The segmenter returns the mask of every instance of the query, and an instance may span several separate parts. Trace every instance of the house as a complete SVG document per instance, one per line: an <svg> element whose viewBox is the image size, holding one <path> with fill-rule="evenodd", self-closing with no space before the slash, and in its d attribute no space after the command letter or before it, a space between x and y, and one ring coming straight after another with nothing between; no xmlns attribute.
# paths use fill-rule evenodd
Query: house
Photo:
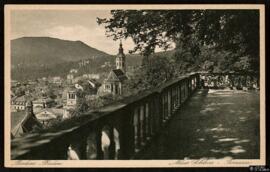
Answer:
<svg viewBox="0 0 270 172"><path fill-rule="evenodd" d="M57 76L50 78L49 82L50 80L50 83L60 85L62 85L62 78L60 76Z"/></svg>
<svg viewBox="0 0 270 172"><path fill-rule="evenodd" d="M83 74L84 79L85 78L92 79L100 79L100 75L98 74Z"/></svg>
<svg viewBox="0 0 270 172"><path fill-rule="evenodd" d="M75 74L79 72L78 71L77 69L71 69L70 72L71 74Z"/></svg>
<svg viewBox="0 0 270 172"><path fill-rule="evenodd" d="M17 87L21 85L21 83L15 80L11 80L11 86L12 88Z"/></svg>
<svg viewBox="0 0 270 172"><path fill-rule="evenodd" d="M100 87L102 85L96 80L94 79L91 79L87 80L87 81L93 89L96 88Z"/></svg>
<svg viewBox="0 0 270 172"><path fill-rule="evenodd" d="M36 129L40 129L43 127L42 125L37 119L33 112L33 108L31 100L26 103L26 111L14 112L11 113L11 137L14 138L19 137L27 133L31 132Z"/></svg>
<svg viewBox="0 0 270 172"><path fill-rule="evenodd" d="M111 67L112 66L111 62L107 61L106 63L105 61L103 65L101 65L102 68Z"/></svg>
<svg viewBox="0 0 270 172"><path fill-rule="evenodd" d="M28 85L36 85L38 82L35 80L28 80L27 84L28 82Z"/></svg>
<svg viewBox="0 0 270 172"><path fill-rule="evenodd" d="M21 97L16 97L12 98L11 103L11 110L12 112L21 111L25 110L26 101L26 97L24 96L19 96Z"/></svg>
<svg viewBox="0 0 270 172"><path fill-rule="evenodd" d="M79 67L82 67L87 65L90 64L90 60L86 59L84 59L79 62Z"/></svg>
<svg viewBox="0 0 270 172"><path fill-rule="evenodd" d="M45 126L49 124L50 122L51 121L58 118L62 119L64 113L64 109L58 108L45 108L40 111L35 113L35 115L38 120L41 124L45 125Z"/></svg>
<svg viewBox="0 0 270 172"><path fill-rule="evenodd" d="M73 78L74 80L74 75L72 74L68 74L67 77L67 82L70 84L74 83Z"/></svg>
<svg viewBox="0 0 270 172"><path fill-rule="evenodd" d="M45 97L38 99L33 101L33 108L42 107L40 108L52 107L55 103L53 99Z"/></svg>

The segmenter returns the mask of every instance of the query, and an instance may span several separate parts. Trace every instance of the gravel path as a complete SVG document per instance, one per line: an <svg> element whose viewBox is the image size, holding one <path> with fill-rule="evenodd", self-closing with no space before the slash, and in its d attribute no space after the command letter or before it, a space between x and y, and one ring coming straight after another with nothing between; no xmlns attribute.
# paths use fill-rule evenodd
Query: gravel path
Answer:
<svg viewBox="0 0 270 172"><path fill-rule="evenodd" d="M172 119L167 127L163 131L161 135L147 148L143 155L142 159L197 159L201 158L216 159L228 158L239 159L255 159L259 158L259 92L253 91L227 90L198 90L186 104L179 111Z"/></svg>

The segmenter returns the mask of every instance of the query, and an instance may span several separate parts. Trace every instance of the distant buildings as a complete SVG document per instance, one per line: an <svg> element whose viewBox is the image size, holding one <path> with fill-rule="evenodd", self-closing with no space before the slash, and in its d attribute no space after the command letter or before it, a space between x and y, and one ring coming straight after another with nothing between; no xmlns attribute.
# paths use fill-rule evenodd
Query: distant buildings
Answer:
<svg viewBox="0 0 270 172"><path fill-rule="evenodd" d="M28 132L30 132L36 128L38 129L43 127L49 126L50 122L69 118L82 111L90 110L84 100L95 101L100 95L99 93L106 94L110 93L114 95L121 95L123 92L123 87L124 81L128 79L126 72L127 71L126 64L126 57L123 50L122 44L120 42L119 51L115 59L116 68L110 71L108 76L106 72L97 74L93 73L86 73L80 76L78 69L71 69L67 75L66 79L59 76L38 78L37 80L29 80L20 82L13 80L11 83L12 87L11 88L11 107L12 115L11 113L12 123L12 137L16 137ZM91 60L81 60L80 66L88 65ZM104 67L112 66L110 62L105 62ZM103 79L103 85L99 82Z"/></svg>
<svg viewBox="0 0 270 172"><path fill-rule="evenodd" d="M79 67L82 67L87 65L90 64L90 60L88 59L84 59L79 62Z"/></svg>
<svg viewBox="0 0 270 172"><path fill-rule="evenodd" d="M114 95L121 95L122 93L122 88L123 82L127 79L128 79L125 73L126 71L126 59L125 55L123 51L122 43L120 41L119 51L116 57L116 69L111 70L108 76L103 82L103 84L99 91L99 94L110 93Z"/></svg>
<svg viewBox="0 0 270 172"><path fill-rule="evenodd" d="M113 65L109 62L104 62L104 64L100 66L103 68L110 67Z"/></svg>
<svg viewBox="0 0 270 172"><path fill-rule="evenodd" d="M62 85L63 81L63 80L60 76L57 76L49 78L49 83L55 84L58 85Z"/></svg>
<svg viewBox="0 0 270 172"><path fill-rule="evenodd" d="M78 73L78 69L71 69L70 72L72 74L77 74Z"/></svg>
<svg viewBox="0 0 270 172"><path fill-rule="evenodd" d="M75 109L77 104L77 100L76 89L74 88L69 88L66 94L67 94L66 103L64 107L63 106L64 110L63 117L64 119L69 118L70 118L71 114L70 115L70 111Z"/></svg>
<svg viewBox="0 0 270 172"><path fill-rule="evenodd" d="M38 99L33 101L33 108L39 108L39 107L41 108L52 107L55 103L53 99L46 97L42 97L44 98L40 98Z"/></svg>
<svg viewBox="0 0 270 172"><path fill-rule="evenodd" d="M25 110L26 104L26 100L25 96L22 96L18 97L14 97L11 101L11 111L14 112L21 111Z"/></svg>
<svg viewBox="0 0 270 172"><path fill-rule="evenodd" d="M11 80L11 88L17 87L21 85L21 83L15 80Z"/></svg>
<svg viewBox="0 0 270 172"><path fill-rule="evenodd" d="M40 129L43 127L36 117L33 112L32 102L30 101L29 100L26 104L26 110L24 113L23 111L18 113L19 112L11 113L11 134L12 138L21 136L26 133L28 133L34 130L35 129Z"/></svg>
<svg viewBox="0 0 270 172"><path fill-rule="evenodd" d="M92 79L100 79L100 75L98 74L83 74L84 79L85 78Z"/></svg>
<svg viewBox="0 0 270 172"><path fill-rule="evenodd" d="M42 109L42 110L38 112L37 111L35 115L39 122L43 124L45 126L47 126L52 120L57 119L57 118L62 119L64 113L64 109L60 108L46 108Z"/></svg>
<svg viewBox="0 0 270 172"><path fill-rule="evenodd" d="M74 78L74 75L72 74L68 74L67 77L67 82L68 84L72 84L74 81L73 82Z"/></svg>

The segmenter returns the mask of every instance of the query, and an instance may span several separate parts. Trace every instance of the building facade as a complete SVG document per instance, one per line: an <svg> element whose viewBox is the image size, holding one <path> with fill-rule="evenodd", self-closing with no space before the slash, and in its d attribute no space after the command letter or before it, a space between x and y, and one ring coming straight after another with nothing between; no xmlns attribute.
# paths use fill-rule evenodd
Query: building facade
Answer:
<svg viewBox="0 0 270 172"><path fill-rule="evenodd" d="M25 96L20 96L22 97L16 97L12 98L11 103L11 111L13 112L20 111L24 111L26 107L26 100Z"/></svg>
<svg viewBox="0 0 270 172"><path fill-rule="evenodd" d="M71 114L70 115L70 111L75 109L77 104L77 99L76 90L74 89L69 89L67 92L66 106L65 104L64 109L63 117L64 119L69 118L70 118Z"/></svg>

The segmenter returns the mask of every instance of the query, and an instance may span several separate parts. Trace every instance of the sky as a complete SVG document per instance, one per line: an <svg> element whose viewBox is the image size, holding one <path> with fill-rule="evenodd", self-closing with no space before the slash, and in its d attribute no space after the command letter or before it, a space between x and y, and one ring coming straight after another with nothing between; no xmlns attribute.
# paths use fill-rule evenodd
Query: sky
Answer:
<svg viewBox="0 0 270 172"><path fill-rule="evenodd" d="M113 39L105 35L105 30L104 25L98 25L96 21L96 17L105 18L110 17L110 10L36 10L30 9L32 10L15 10L11 11L11 39L14 39L22 37L50 37L62 39L75 41L79 40L87 44L92 47L105 52L113 55L117 54L119 45L119 41L113 41ZM124 52L126 53L134 47L133 41L130 39L121 41L123 42Z"/></svg>

